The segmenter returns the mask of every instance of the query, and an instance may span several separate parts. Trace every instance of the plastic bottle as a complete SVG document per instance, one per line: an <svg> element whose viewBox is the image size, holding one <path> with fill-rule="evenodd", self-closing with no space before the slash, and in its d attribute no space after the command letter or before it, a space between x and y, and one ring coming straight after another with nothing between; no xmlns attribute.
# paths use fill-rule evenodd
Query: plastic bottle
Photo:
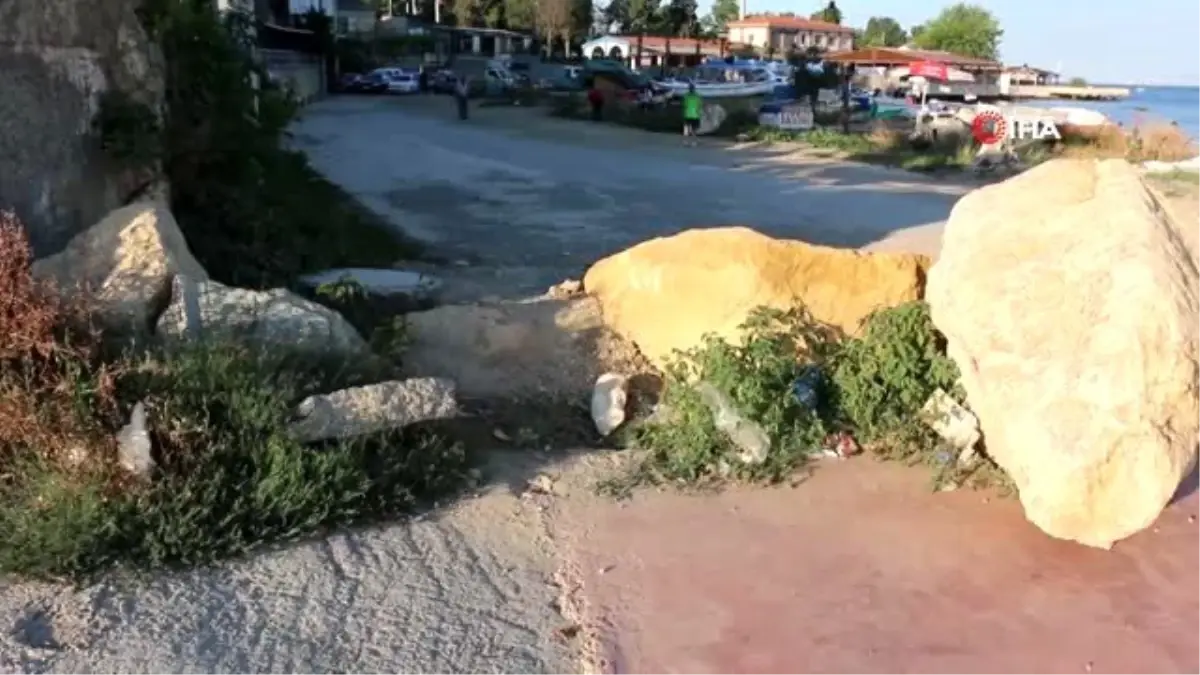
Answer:
<svg viewBox="0 0 1200 675"><path fill-rule="evenodd" d="M697 390L702 399L712 412L716 428L724 433L740 451L739 460L747 464L759 464L766 460L770 449L770 439L764 430L757 424L743 417L726 395L707 382L702 382L697 385Z"/></svg>

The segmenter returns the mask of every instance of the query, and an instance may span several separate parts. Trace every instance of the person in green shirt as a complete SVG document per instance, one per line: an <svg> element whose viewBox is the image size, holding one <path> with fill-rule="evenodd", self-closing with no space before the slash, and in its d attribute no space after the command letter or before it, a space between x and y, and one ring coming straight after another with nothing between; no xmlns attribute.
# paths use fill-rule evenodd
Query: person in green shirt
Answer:
<svg viewBox="0 0 1200 675"><path fill-rule="evenodd" d="M683 132L685 145L695 146L697 142L697 134L700 126L703 103L701 96L696 92L694 84L689 84L688 91L683 97L682 102L684 123Z"/></svg>

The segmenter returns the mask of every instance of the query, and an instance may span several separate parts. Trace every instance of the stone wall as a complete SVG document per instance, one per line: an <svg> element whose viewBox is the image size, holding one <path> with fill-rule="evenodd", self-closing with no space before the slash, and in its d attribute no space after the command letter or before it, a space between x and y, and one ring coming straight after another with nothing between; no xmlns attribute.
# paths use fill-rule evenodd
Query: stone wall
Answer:
<svg viewBox="0 0 1200 675"><path fill-rule="evenodd" d="M164 84L161 52L151 42L134 14L139 0L0 0L0 137L0 208L13 209L26 225L37 255L58 251L74 235L93 224L156 177L144 171L127 171L104 156L90 130L102 92L118 90L157 110L162 109Z"/></svg>

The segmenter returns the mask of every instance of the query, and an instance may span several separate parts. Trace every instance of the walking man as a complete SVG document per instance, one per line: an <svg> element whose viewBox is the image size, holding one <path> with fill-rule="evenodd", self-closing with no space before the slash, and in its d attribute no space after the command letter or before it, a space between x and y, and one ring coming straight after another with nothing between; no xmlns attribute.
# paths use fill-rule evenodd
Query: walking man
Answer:
<svg viewBox="0 0 1200 675"><path fill-rule="evenodd" d="M694 147L698 144L697 135L700 125L703 103L701 96L696 92L694 84L689 84L687 93L683 97L682 103L683 111L683 125L684 145Z"/></svg>
<svg viewBox="0 0 1200 675"><path fill-rule="evenodd" d="M459 117L460 120L468 120L469 77L463 76L456 81L454 93Z"/></svg>

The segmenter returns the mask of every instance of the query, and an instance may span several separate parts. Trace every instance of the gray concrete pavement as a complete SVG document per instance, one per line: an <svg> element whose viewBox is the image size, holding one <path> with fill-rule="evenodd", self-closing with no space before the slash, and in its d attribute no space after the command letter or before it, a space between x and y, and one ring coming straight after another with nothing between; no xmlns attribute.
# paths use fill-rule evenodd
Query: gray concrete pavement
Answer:
<svg viewBox="0 0 1200 675"><path fill-rule="evenodd" d="M537 511L502 487L477 498L468 499L424 521L359 532L338 534L217 567L144 579L116 578L79 590L54 584L0 582L0 673L169 673L192 672L225 673L287 672L538 673L575 672L578 661L557 632L565 622L555 607L559 597L546 530Z"/></svg>
<svg viewBox="0 0 1200 675"><path fill-rule="evenodd" d="M914 174L852 163L780 155L764 149L731 150L722 145L686 150L673 138L604 125L549 119L537 112L508 108L477 108L466 123L453 118L451 102L441 97L327 99L309 108L295 129L297 145L308 151L318 169L410 233L433 243L433 250L449 258L475 261L473 276L494 296L536 292L565 277L578 275L596 259L646 239L697 226L744 224L774 235L839 246L862 247L899 230L940 225L964 187L941 185Z"/></svg>

